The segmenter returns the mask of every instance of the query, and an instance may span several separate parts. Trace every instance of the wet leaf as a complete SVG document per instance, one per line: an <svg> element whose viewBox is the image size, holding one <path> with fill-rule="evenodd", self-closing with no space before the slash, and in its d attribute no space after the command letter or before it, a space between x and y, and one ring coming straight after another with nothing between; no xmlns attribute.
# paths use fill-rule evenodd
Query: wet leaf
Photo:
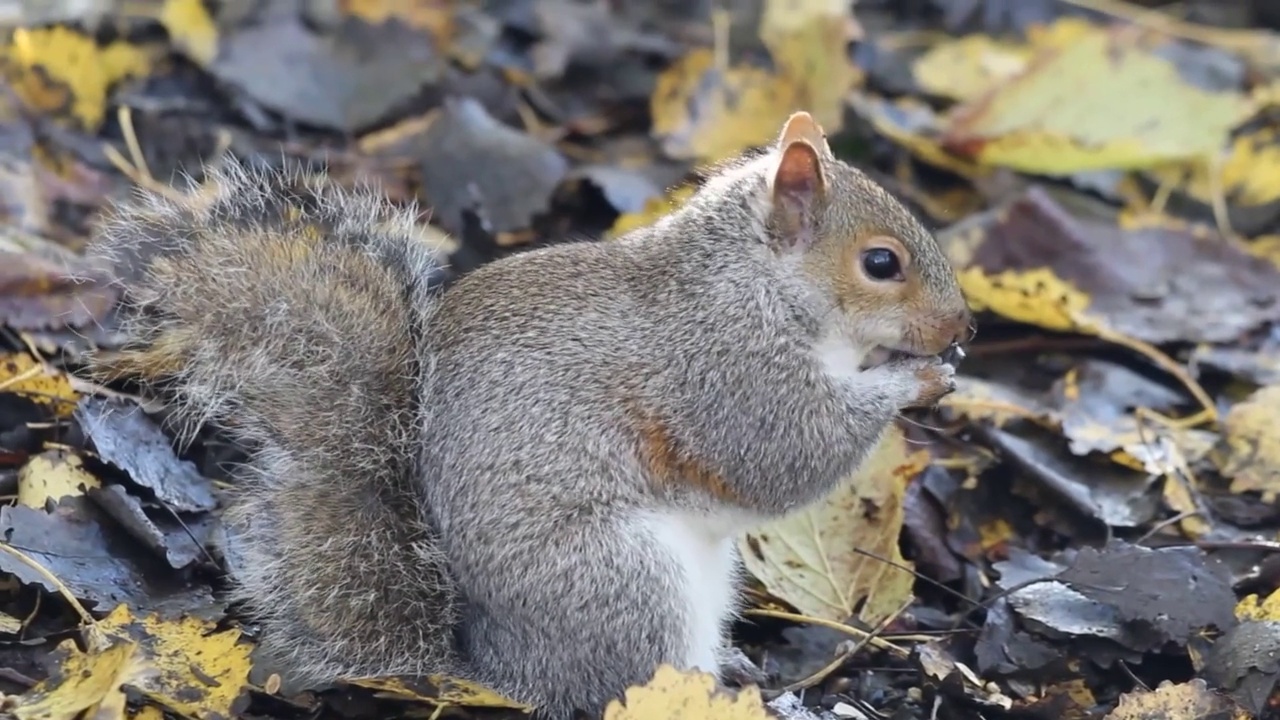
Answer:
<svg viewBox="0 0 1280 720"><path fill-rule="evenodd" d="M111 645L103 651L82 653L72 641L64 641L55 652L56 667L53 676L19 698L15 713L20 720L50 717L70 717L78 710L97 706L123 709L124 685L134 689L149 701L181 715L202 720L232 717L249 673L249 646L240 642L239 629L216 631L213 623L193 618L165 621L153 615L136 617L122 604L96 625Z"/></svg>
<svg viewBox="0 0 1280 720"><path fill-rule="evenodd" d="M86 398L75 409L76 417L99 457L104 461L126 472L133 482L153 492L156 498L175 511L190 512L212 510L217 504L211 482L200 474L192 463L178 458L170 441L156 424L146 416L138 406L120 399Z"/></svg>
<svg viewBox="0 0 1280 720"><path fill-rule="evenodd" d="M49 512L21 506L0 507L0 537L36 561L61 582L78 598L89 601L96 606L112 606L124 602L134 608L168 612L193 610L212 606L212 597L208 587L192 583L168 570L168 565L157 560L126 536L85 496L63 497ZM57 585L8 553L0 552L0 570L12 574L25 584L39 586L50 592L57 592Z"/></svg>
<svg viewBox="0 0 1280 720"><path fill-rule="evenodd" d="M644 685L628 688L623 699L611 702L605 710L604 720L655 720L659 718L699 717L709 720L767 720L771 717L764 707L758 688L749 687L734 695L718 688L715 679L707 673L681 672L666 664L658 668L652 679Z"/></svg>
<svg viewBox="0 0 1280 720"><path fill-rule="evenodd" d="M28 508L43 509L51 499L55 504L63 497L82 495L90 488L101 487L98 479L85 470L80 457L62 450L51 450L31 458L19 471L18 482L18 502Z"/></svg>
<svg viewBox="0 0 1280 720"><path fill-rule="evenodd" d="M773 594L811 616L843 621L856 614L868 624L875 624L892 615L912 593L915 578L908 572L854 551L860 550L911 568L901 555L898 544L903 522L903 497L907 483L929 463L927 455L910 452L901 430L891 428L860 470L822 502L762 526L739 541L745 566Z"/></svg>

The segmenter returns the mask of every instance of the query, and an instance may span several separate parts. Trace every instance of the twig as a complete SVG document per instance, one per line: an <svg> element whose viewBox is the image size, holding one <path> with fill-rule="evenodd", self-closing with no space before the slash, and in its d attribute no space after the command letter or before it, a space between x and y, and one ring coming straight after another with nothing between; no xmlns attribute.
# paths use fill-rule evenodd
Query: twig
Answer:
<svg viewBox="0 0 1280 720"><path fill-rule="evenodd" d="M886 650L904 658L910 657L909 651L870 633L842 623L821 618L780 611L761 609L746 609L744 614L766 617L816 625L837 631L868 642L876 648Z"/></svg>
<svg viewBox="0 0 1280 720"><path fill-rule="evenodd" d="M58 591L77 613L86 627L86 634L88 643L91 649L97 650L105 645L105 641L100 632L94 619L77 599L67 586L51 572L34 559L19 550L8 543L0 543L0 549L8 553L35 571Z"/></svg>
<svg viewBox="0 0 1280 720"><path fill-rule="evenodd" d="M867 637L841 652L827 665L805 678L785 686L782 692L795 692L816 686L843 665L846 661L854 656L872 640L879 639L879 635L910 606L915 598L908 598L897 611L884 619L877 626Z"/></svg>

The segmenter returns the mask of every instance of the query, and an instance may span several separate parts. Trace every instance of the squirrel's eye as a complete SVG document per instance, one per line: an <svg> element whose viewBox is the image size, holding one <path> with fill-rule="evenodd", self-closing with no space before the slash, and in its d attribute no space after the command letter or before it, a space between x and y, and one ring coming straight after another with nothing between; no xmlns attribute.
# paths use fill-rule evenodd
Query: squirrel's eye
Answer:
<svg viewBox="0 0 1280 720"><path fill-rule="evenodd" d="M876 280L886 280L901 279L902 270L899 259L893 251L883 248L874 248L865 252L863 256L863 267L868 276Z"/></svg>

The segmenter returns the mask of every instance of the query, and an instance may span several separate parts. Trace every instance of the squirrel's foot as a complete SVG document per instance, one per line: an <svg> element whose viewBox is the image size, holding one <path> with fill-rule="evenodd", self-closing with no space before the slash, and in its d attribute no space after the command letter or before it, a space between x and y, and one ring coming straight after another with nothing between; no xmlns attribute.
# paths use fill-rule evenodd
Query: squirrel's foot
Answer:
<svg viewBox="0 0 1280 720"><path fill-rule="evenodd" d="M751 685L763 685L767 683L769 678L768 673L757 665L739 648L731 646L722 651L720 662L720 673L722 682L728 685L741 687Z"/></svg>

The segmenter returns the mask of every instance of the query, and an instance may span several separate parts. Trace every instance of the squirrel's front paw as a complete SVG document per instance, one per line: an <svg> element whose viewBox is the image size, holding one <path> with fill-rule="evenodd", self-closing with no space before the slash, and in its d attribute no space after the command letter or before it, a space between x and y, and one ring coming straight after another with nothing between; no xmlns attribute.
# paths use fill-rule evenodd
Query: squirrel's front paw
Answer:
<svg viewBox="0 0 1280 720"><path fill-rule="evenodd" d="M890 364L897 372L908 373L916 380L915 394L907 404L913 407L926 407L934 405L943 397L956 389L955 376L955 367L938 356L919 357L915 356L893 360Z"/></svg>

